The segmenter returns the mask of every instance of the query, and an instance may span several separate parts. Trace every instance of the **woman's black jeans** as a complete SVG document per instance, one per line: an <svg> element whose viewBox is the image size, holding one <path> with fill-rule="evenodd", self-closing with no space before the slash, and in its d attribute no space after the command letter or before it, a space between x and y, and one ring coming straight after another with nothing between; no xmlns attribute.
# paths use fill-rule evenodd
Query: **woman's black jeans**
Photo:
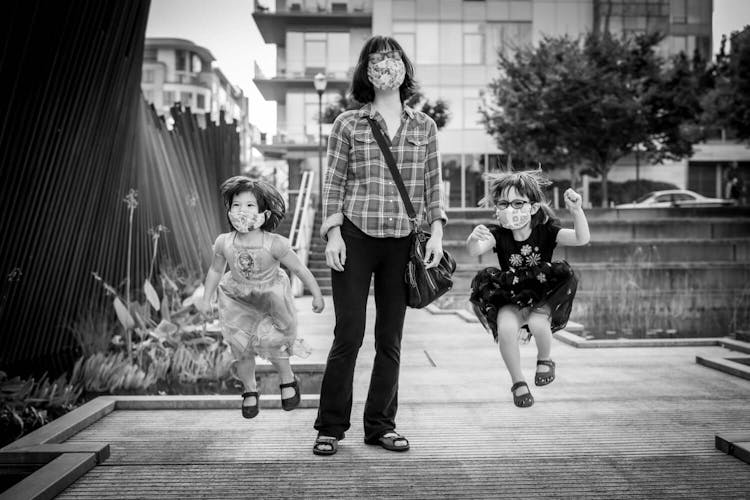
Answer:
<svg viewBox="0 0 750 500"><path fill-rule="evenodd" d="M365 331L366 309L372 274L374 278L376 313L374 334L376 351L364 414L365 441L373 441L385 432L395 429L401 341L407 299L404 274L409 256L409 237L397 238L374 238L361 231L346 218L340 230L346 246L346 259L343 272L332 271L332 290L336 321L333 344L329 353L321 387L319 411L314 427L322 435L343 439L345 431L349 429L352 404L353 378L358 351L362 344Z"/></svg>

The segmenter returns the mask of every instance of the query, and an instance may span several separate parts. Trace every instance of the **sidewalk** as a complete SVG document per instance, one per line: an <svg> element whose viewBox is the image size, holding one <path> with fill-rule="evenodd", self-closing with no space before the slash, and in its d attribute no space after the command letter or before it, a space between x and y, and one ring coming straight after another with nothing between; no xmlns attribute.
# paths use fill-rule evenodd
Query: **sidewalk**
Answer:
<svg viewBox="0 0 750 500"><path fill-rule="evenodd" d="M68 487L58 498L548 498L749 498L750 465L715 449L715 433L731 431L750 433L750 382L696 364L695 355L723 356L721 347L688 347L577 349L557 341L552 345L559 376L552 385L540 389L532 385L536 351L533 342L522 347L522 360L536 403L532 408L518 409L511 403L510 380L489 333L453 315L433 315L424 311L408 310L403 341L398 430L410 438L412 450L402 454L364 445L361 419L373 356L374 307L370 305L367 331L356 372L352 426L335 457L315 457L311 452L316 408L301 408L289 413L264 407L256 420L242 420L238 409L166 410L116 410L64 441L72 446L103 442L110 443L111 456ZM310 297L298 298L301 332L314 351L305 362L323 362L332 338L333 312L330 296L323 315L312 314ZM264 396L276 400L277 393Z"/></svg>

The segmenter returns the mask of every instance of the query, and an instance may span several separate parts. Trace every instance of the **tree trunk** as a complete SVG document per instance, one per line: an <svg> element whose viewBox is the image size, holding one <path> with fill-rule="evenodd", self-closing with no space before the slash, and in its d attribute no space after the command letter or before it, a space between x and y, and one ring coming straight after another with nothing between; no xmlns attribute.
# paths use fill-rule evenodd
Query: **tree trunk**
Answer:
<svg viewBox="0 0 750 500"><path fill-rule="evenodd" d="M602 197L601 206L605 208L609 206L608 193L608 168L601 168L601 195Z"/></svg>

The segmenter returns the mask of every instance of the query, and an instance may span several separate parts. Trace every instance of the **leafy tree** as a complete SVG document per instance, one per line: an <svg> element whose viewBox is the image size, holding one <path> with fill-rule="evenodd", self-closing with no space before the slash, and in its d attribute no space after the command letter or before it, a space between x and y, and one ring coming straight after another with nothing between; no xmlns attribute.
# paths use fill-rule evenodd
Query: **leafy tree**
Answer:
<svg viewBox="0 0 750 500"><path fill-rule="evenodd" d="M696 116L697 101L690 99L692 82L682 63L667 67L654 51L661 38L659 34L638 35L634 37L618 37L606 32L599 34L588 34L582 42L565 37L545 37L537 47L522 48L511 57L499 53L500 76L489 85L490 103L482 108L483 121L488 132L495 137L500 148L513 155L540 161L549 166L571 168L571 181L582 165L602 178L602 205L607 205L607 176L613 165L640 144L652 160L660 161L666 158L679 158L692 154L692 144L696 139L683 124Z"/></svg>
<svg viewBox="0 0 750 500"><path fill-rule="evenodd" d="M450 118L450 112L446 103L442 100L438 99L434 102L425 98L421 92L418 92L406 101L405 104L415 109L420 110L432 118L436 123L438 130L442 129L447 123ZM323 112L322 119L323 123L332 123L338 115L347 110L359 109L362 105L349 94L341 91L336 102L327 106Z"/></svg>
<svg viewBox="0 0 750 500"><path fill-rule="evenodd" d="M707 70L705 78L710 89L702 99L703 112L702 123L708 127L721 127L729 130L733 136L746 141L750 140L750 26L746 26L743 30L733 32L730 37L731 45L731 52L726 55L726 47L727 37L723 36L720 48L714 62Z"/></svg>

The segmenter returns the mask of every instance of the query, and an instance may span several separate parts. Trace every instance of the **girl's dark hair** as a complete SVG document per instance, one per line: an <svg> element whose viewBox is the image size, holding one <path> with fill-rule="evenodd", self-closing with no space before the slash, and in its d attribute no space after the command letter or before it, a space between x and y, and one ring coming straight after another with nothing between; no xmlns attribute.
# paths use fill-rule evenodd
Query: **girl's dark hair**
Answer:
<svg viewBox="0 0 750 500"><path fill-rule="evenodd" d="M540 209L531 218L531 228L550 220L557 223L558 219L548 203L543 189L553 184L540 169L538 170L494 173L486 174L485 179L489 181L489 192L478 204L487 208L493 207L512 186L521 195L527 196L530 202L540 204Z"/></svg>
<svg viewBox="0 0 750 500"><path fill-rule="evenodd" d="M364 104L373 102L375 95L375 90L368 78L368 73L369 55L373 53L388 50L398 50L401 54L402 60L405 67L405 75L404 80L399 88L400 98L402 103L416 93L417 87L416 83L413 78L414 70L411 62L404 52L401 46L394 38L385 36L372 36L364 45L360 53L358 61L355 67L351 89L351 93L355 100Z"/></svg>
<svg viewBox="0 0 750 500"><path fill-rule="evenodd" d="M255 180L245 176L234 176L223 182L220 188L225 208L229 211L235 196L243 192L249 191L253 193L258 203L258 212L270 211L270 214L260 229L271 232L275 230L285 215L285 203L280 193L273 185L261 180ZM227 216L230 228L233 227Z"/></svg>

